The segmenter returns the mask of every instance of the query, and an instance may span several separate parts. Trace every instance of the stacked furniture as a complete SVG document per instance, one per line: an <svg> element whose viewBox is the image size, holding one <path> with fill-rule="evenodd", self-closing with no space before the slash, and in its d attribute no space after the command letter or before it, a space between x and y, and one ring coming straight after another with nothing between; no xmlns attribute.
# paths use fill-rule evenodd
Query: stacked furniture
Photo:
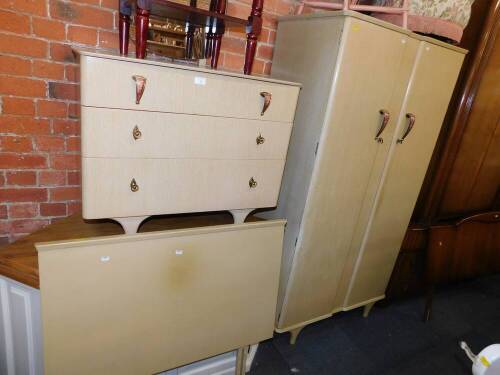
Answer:
<svg viewBox="0 0 500 375"><path fill-rule="evenodd" d="M299 81L303 84L277 209L262 216L267 218L282 217L288 219L285 235L277 318L277 332L292 331L292 342L305 325L326 318L338 311L364 306L366 315L376 301L382 299L415 203L465 54L463 50L352 11L339 11L283 18L279 21L272 73L274 77Z"/></svg>

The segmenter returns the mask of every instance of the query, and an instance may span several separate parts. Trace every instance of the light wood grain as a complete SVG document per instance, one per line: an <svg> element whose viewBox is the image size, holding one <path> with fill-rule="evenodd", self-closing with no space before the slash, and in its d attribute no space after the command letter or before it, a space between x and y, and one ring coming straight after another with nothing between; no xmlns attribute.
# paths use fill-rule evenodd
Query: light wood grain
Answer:
<svg viewBox="0 0 500 375"><path fill-rule="evenodd" d="M41 245L36 245L39 251L45 364L46 374L151 374L272 337L282 243L284 221L275 221L227 226L91 239L82 241Z"/></svg>
<svg viewBox="0 0 500 375"><path fill-rule="evenodd" d="M86 106L117 108L230 117L270 121L293 122L296 102L300 87L263 81L246 79L223 75L218 75L197 71L178 69L135 62L102 58L83 54L80 59L81 65L81 105ZM136 92L135 83L131 76L138 75L147 78L146 86L140 104L136 104ZM268 92L272 94L271 104L266 112L261 116L264 100L260 92Z"/></svg>
<svg viewBox="0 0 500 375"><path fill-rule="evenodd" d="M149 158L201 158L224 159L285 159L292 126L290 123L189 115L139 111L128 111L88 107L82 107L81 119L82 123L82 157ZM133 131L136 126L140 133L140 137L134 140ZM257 144L258 136L264 137L263 143Z"/></svg>
<svg viewBox="0 0 500 375"><path fill-rule="evenodd" d="M120 159L82 158L82 189L83 217L89 219L101 218L210 211L267 207L276 206L284 163L284 160L224 160L202 159ZM137 193L130 190L133 178L139 187ZM253 189L248 185L251 177L258 183Z"/></svg>

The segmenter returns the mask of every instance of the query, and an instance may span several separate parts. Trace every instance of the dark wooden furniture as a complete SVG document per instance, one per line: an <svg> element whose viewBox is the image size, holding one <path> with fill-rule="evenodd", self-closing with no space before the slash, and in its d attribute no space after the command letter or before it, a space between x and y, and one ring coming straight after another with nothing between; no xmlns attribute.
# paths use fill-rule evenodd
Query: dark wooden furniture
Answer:
<svg viewBox="0 0 500 375"><path fill-rule="evenodd" d="M35 288L39 289L38 256L34 244L44 242L116 235L125 233L119 223L109 220L97 220L87 221L82 219L81 214L75 215L65 218L51 225L0 249L0 274ZM152 217L144 222L140 228L139 233L173 229L177 229L227 224L234 223L231 214L219 212L193 215L173 215ZM250 217L246 221L256 221L258 218Z"/></svg>
<svg viewBox="0 0 500 375"><path fill-rule="evenodd" d="M211 58L211 67L217 69L222 37L227 27L246 27L247 39L245 57L244 74L251 74L252 68L257 46L257 40L262 28L262 15L264 0L253 0L250 16L247 20L226 15L226 8L227 0L211 0L209 10L201 9L196 7L196 0L192 0L189 6L166 0L137 0L135 7L136 39L136 58L145 58L149 19L150 14L185 21L188 25L188 58L190 53L189 47L192 43L194 27L210 27L207 37L206 56ZM129 38L130 18L134 7L131 0L119 0L119 38L120 54L127 55ZM214 25L216 32L212 32Z"/></svg>
<svg viewBox="0 0 500 375"><path fill-rule="evenodd" d="M445 224L437 224L430 227L429 242L427 251L426 274L428 289L424 317L426 321L430 319L434 287L438 284L452 282L487 274L500 272L500 210L471 216L456 222Z"/></svg>
<svg viewBox="0 0 500 375"><path fill-rule="evenodd" d="M425 278L422 266L430 236L430 227L441 222L458 222L474 214L500 210L500 97L498 90L500 83L500 0L477 0L473 3L471 20L464 33L460 46L469 50L450 105L422 188L386 294L389 299L425 291ZM483 233L477 232L474 236L479 242Z"/></svg>

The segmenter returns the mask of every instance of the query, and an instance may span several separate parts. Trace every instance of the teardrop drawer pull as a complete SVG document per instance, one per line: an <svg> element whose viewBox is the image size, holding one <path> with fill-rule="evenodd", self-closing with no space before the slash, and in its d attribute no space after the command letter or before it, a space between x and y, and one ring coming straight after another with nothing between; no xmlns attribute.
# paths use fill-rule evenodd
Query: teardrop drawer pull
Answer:
<svg viewBox="0 0 500 375"><path fill-rule="evenodd" d="M260 134L259 135L256 139L256 144L259 145L263 144L265 142L265 138L261 136L263 135Z"/></svg>
<svg viewBox="0 0 500 375"><path fill-rule="evenodd" d="M137 125L133 128L133 132L132 132L134 140L137 140L141 138L142 136L142 134Z"/></svg>
<svg viewBox="0 0 500 375"><path fill-rule="evenodd" d="M249 187L252 188L256 188L257 186L257 182L252 176L251 179L249 181Z"/></svg>
<svg viewBox="0 0 500 375"><path fill-rule="evenodd" d="M133 75L132 78L135 81L136 85L136 104L140 104L141 99L145 90L147 80L145 77L138 75Z"/></svg>
<svg viewBox="0 0 500 375"><path fill-rule="evenodd" d="M261 113L261 115L262 117L270 105L271 104L272 94L267 92L260 92L260 96L264 98L264 102Z"/></svg>
<svg viewBox="0 0 500 375"><path fill-rule="evenodd" d="M137 192L139 189L139 187L135 179L133 178L130 184L130 188L132 192Z"/></svg>

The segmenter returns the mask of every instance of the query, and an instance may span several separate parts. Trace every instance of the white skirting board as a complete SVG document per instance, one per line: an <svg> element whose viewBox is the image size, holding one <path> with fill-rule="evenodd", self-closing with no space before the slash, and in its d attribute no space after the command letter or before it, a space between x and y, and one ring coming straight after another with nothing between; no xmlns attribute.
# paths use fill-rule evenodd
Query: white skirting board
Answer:
<svg viewBox="0 0 500 375"><path fill-rule="evenodd" d="M43 356L43 347L40 310L40 291L5 277L0 276L0 375L44 375ZM161 375L235 375L236 355L236 350L161 373ZM247 358L246 371L249 371L258 346L257 344L250 346Z"/></svg>

